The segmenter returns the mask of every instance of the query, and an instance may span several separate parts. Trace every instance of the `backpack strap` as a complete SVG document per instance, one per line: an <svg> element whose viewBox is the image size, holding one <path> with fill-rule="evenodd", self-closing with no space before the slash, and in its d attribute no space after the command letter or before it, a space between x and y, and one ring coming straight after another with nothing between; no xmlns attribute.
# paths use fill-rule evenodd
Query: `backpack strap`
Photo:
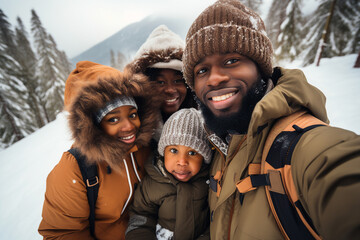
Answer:
<svg viewBox="0 0 360 240"><path fill-rule="evenodd" d="M95 238L95 208L97 197L98 197L99 183L97 168L96 164L90 165L89 166L86 162L86 157L80 153L78 149L74 148L72 148L67 151L70 153L74 156L78 163L87 191L87 196L90 209L89 219L90 231L91 235Z"/></svg>
<svg viewBox="0 0 360 240"><path fill-rule="evenodd" d="M277 120L269 133L264 147L261 164L261 174L272 176L269 180L270 184L265 186L266 195L272 212L281 232L285 239L321 239L314 227L310 218L300 203L296 190L291 171L291 164L292 154L296 145L303 134L317 127L328 125L304 111L299 111L287 117Z"/></svg>

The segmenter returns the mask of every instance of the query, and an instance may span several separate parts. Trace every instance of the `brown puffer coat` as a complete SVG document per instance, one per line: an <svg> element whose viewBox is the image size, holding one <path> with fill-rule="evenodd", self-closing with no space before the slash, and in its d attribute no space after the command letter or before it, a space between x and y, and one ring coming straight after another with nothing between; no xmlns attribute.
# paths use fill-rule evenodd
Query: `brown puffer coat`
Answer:
<svg viewBox="0 0 360 240"><path fill-rule="evenodd" d="M156 225L158 224L174 234L172 239L176 240L187 239L195 239L202 240L209 239L209 211L207 199L209 187L207 183L209 166L204 163L199 173L187 182L181 182L176 179L165 169L163 157L158 156L153 162L148 161L145 166L147 174L144 179L136 190L134 202L130 209L130 220L126 235L126 240L149 240L156 239L157 234L163 237L160 239L170 239L170 237L166 237L156 233Z"/></svg>
<svg viewBox="0 0 360 240"><path fill-rule="evenodd" d="M158 101L151 93L151 87L145 77L141 75L132 75L122 74L118 70L95 63L85 61L78 63L76 68L70 75L66 83L65 96L65 106L69 112L69 124L74 140L73 147L77 148L86 158L89 163L94 163L98 166L99 189L95 212L95 234L97 239L124 239L124 233L126 229L128 220L128 207L132 200L132 195L134 191L134 187L139 181L137 175L141 178L144 174L144 163L151 155L150 147L147 147L159 118L157 107ZM86 189L77 161L70 153L65 152L61 159L48 176L41 223L39 227L39 233L46 239L94 239L90 236L89 225L89 205L87 200ZM108 102L114 99L120 95L126 95L133 96L138 106L138 112L141 124L134 147L129 150L129 146L105 134L94 121L94 113Z"/></svg>
<svg viewBox="0 0 360 240"><path fill-rule="evenodd" d="M216 153L211 166L210 175L214 175L218 171L224 170L224 174L221 180L221 187L220 195L210 190L209 195L209 202L211 214L211 239L221 240L226 239L242 239L246 240L263 239L284 239L271 212L266 196L264 187L260 187L253 191L246 193L241 205L236 187L236 182L248 176L248 164L253 163L260 163L265 140L275 120L281 117L289 115L302 109L306 109L324 122L328 122L325 107L325 97L318 89L310 85L300 70L276 69L274 79L278 81L275 86L256 106L253 112L247 135L233 135L225 154L220 151ZM329 126L322 126L305 133L296 145L292 157L292 175L299 198L319 234L325 239L360 239L360 137L354 133L346 130Z"/></svg>

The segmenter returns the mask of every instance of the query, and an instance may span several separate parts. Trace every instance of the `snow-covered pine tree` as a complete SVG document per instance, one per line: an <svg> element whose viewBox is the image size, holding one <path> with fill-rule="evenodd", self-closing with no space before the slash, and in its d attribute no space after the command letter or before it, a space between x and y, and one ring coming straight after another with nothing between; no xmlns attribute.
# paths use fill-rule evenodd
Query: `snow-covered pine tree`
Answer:
<svg viewBox="0 0 360 240"><path fill-rule="evenodd" d="M261 3L262 5L263 0L240 0L240 2L241 2L246 6L250 8L256 12L260 15L261 14L260 9Z"/></svg>
<svg viewBox="0 0 360 240"><path fill-rule="evenodd" d="M36 10L31 10L32 17L31 18L31 30L33 34L34 40L35 45L37 50L39 78L39 87L41 90L41 105L44 111L47 121L49 122L55 119L57 114L62 110L63 106L63 97L65 80L60 73L61 70L56 65L58 61L57 56L52 43L49 37L38 16L35 11Z"/></svg>
<svg viewBox="0 0 360 240"><path fill-rule="evenodd" d="M278 38L281 32L281 26L284 21L286 17L286 9L290 0L273 0L266 18L265 22L268 36L273 44L273 48L276 49L279 47Z"/></svg>
<svg viewBox="0 0 360 240"><path fill-rule="evenodd" d="M56 58L56 62L55 62L57 69L58 69L62 79L66 80L72 69L72 66L70 62L67 57L66 53L64 51L60 51L58 48L56 43L53 37L49 34L49 39L51 43L53 51L54 51Z"/></svg>
<svg viewBox="0 0 360 240"><path fill-rule="evenodd" d="M128 62L128 59L127 58L122 52L118 51L117 54L117 69L121 70L119 71L123 71L123 70L125 66Z"/></svg>
<svg viewBox="0 0 360 240"><path fill-rule="evenodd" d="M110 52L110 65L111 67L116 68L117 63L116 62L114 51L111 49Z"/></svg>
<svg viewBox="0 0 360 240"><path fill-rule="evenodd" d="M41 110L40 101L40 95L38 85L39 84L37 74L36 76L37 64L37 60L30 43L28 39L28 34L21 20L18 16L17 21L17 25L15 29L15 39L19 57L18 61L21 67L21 75L20 79L23 83L27 90L28 98L26 99L31 111L30 113L32 116L34 128L40 128L45 125L45 119L44 115Z"/></svg>
<svg viewBox="0 0 360 240"><path fill-rule="evenodd" d="M280 27L280 33L277 40L278 47L275 50L275 55L277 60L280 61L285 59L292 61L296 58L301 51L301 49L299 48L302 37L302 30L303 22L301 9L302 7L302 0L291 0L288 5L286 9L286 16Z"/></svg>
<svg viewBox="0 0 360 240"><path fill-rule="evenodd" d="M335 3L332 17L328 29L324 47L322 53L322 57L326 57L341 56L353 53L357 53L356 49L359 44L359 12L360 5L358 0L352 0L342 1L338 0ZM325 29L326 22L330 13L331 7L334 0L322 0L315 12L312 14L310 19L305 26L305 31L307 35L304 39L303 46L304 44L304 66L314 63L319 46L319 44Z"/></svg>
<svg viewBox="0 0 360 240"><path fill-rule="evenodd" d="M28 94L26 88L21 80L23 74L21 70L21 67L18 61L19 55L14 39L14 33L11 29L11 26L7 20L6 16L0 8L0 11L0 77L0 129L1 147L6 147L21 139L28 134L34 131L34 126L32 125L31 112L27 103Z"/></svg>
<svg viewBox="0 0 360 240"><path fill-rule="evenodd" d="M125 55L122 52L118 51L117 53L117 57L116 57L114 52L111 48L110 53L110 66L117 69L121 71L123 71L124 68L127 63L127 59Z"/></svg>

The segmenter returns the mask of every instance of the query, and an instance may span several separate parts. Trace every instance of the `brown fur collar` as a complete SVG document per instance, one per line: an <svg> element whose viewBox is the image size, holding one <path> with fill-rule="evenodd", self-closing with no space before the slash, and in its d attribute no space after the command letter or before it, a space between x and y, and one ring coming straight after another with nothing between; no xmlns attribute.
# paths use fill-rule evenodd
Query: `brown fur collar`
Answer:
<svg viewBox="0 0 360 240"><path fill-rule="evenodd" d="M141 123L140 129L135 143L138 148L148 145L160 118L158 107L159 105L159 100L157 96L154 96L151 85L145 76L141 74L124 74L123 79L102 79L87 85L80 91L70 109L69 120L69 124L73 137L75 141L73 147L78 148L81 153L85 155L89 163L104 161L112 168L121 170L123 160L130 149L126 144L105 134L94 121L94 114L108 102L113 100L120 95L126 95L133 96L138 106L138 112Z"/></svg>
<svg viewBox="0 0 360 240"><path fill-rule="evenodd" d="M140 58L134 60L126 66L126 68L130 68L131 71L137 73L144 73L146 69L147 68L152 65L159 62L168 62L173 59L177 59L181 61L182 60L183 50L181 49L177 49L174 48L170 49L149 52L147 54L143 54Z"/></svg>

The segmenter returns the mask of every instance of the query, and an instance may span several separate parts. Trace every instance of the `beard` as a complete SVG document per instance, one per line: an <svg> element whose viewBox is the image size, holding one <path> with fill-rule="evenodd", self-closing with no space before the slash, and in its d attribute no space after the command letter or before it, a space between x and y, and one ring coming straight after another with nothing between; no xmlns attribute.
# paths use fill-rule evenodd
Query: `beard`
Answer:
<svg viewBox="0 0 360 240"><path fill-rule="evenodd" d="M221 117L215 116L209 108L199 100L197 99L199 106L205 120L207 127L224 140L229 133L234 133L243 134L247 133L252 114L256 104L260 101L265 94L266 89L267 85L265 81L260 78L251 89L249 89L243 100L240 108L237 112L227 116Z"/></svg>

